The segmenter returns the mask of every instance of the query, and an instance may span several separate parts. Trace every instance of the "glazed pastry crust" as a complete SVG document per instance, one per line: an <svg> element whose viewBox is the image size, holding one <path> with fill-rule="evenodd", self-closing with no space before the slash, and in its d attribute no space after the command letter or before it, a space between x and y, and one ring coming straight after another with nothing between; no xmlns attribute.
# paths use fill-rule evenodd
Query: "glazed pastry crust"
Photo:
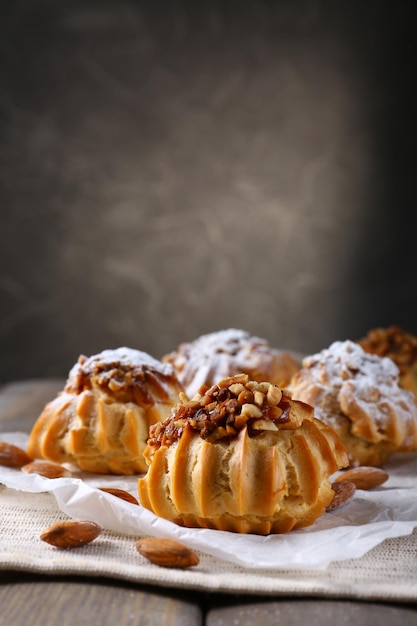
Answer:
<svg viewBox="0 0 417 626"><path fill-rule="evenodd" d="M125 348L108 350L88 358L82 355L70 372L65 388L56 398L47 404L35 424L30 435L28 449L33 458L43 458L60 463L69 462L76 464L83 470L96 473L132 474L146 472L144 453L150 425L166 418L183 390L172 369L142 352Z"/></svg>
<svg viewBox="0 0 417 626"><path fill-rule="evenodd" d="M209 413L215 411L216 424L227 424L227 417L222 421L219 416L224 405L219 399L207 404L207 396L213 396L217 386L212 386L201 398L177 407L169 418L151 429L151 435L145 455L149 465L148 473L137 482L141 504L157 515L183 526L211 528L241 533L267 534L284 532L310 525L324 512L334 496L329 476L348 463L347 455L335 432L315 418L311 406L293 400L279 389L280 400L273 406L278 407L277 418L268 414L268 402L264 403L259 416L240 421L238 416L250 409L238 409L234 419L228 420L232 430L223 431L224 425L213 428L196 423L202 418L201 408L210 405ZM267 397L269 383L261 383L263 392ZM256 389L256 381L248 381L249 385Z"/></svg>
<svg viewBox="0 0 417 626"><path fill-rule="evenodd" d="M352 465L381 465L395 452L405 452L417 449L417 402L413 394L399 386L399 373L397 367L391 359L367 353L357 344L351 341L336 342L318 354L307 357L303 360L303 367L293 378L289 387L293 397L308 403L314 407L316 416L335 430L346 447Z"/></svg>
<svg viewBox="0 0 417 626"><path fill-rule="evenodd" d="M249 374L250 379L260 382L267 381L282 387L286 386L300 366L290 353L272 348L265 339L254 336L243 330L231 328L200 336L193 342L180 344L176 350L164 356L161 360L172 364L180 381L183 385L189 397L193 396L203 384L210 386L225 378L241 373Z"/></svg>

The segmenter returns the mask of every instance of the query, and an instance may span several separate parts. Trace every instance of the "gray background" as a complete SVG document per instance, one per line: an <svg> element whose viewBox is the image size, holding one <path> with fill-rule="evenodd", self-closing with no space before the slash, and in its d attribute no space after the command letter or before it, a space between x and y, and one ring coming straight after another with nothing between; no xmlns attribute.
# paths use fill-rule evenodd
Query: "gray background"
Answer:
<svg viewBox="0 0 417 626"><path fill-rule="evenodd" d="M336 339L359 338L371 327L395 323L417 333L416 307L415 152L413 83L415 79L415 33L411 13L414 2L178 2L3 0L0 30L0 224L0 381L66 374L80 353L89 354L124 344L159 356L199 334L233 326L251 331L279 347L305 352L320 350Z"/></svg>

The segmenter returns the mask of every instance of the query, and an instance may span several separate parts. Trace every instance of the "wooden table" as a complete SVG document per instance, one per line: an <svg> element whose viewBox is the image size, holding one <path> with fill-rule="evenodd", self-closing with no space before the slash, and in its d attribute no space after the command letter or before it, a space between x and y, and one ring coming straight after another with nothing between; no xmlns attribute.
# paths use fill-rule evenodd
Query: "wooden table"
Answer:
<svg viewBox="0 0 417 626"><path fill-rule="evenodd" d="M156 626L195 626L205 624L209 626L233 625L247 626L260 623L264 626L279 624L293 626L308 622L310 626L322 626L353 622L356 626L367 626L374 623L380 626L417 626L417 605L411 605L310 598L279 598L191 592L176 589L172 590L106 579L62 576L57 577L10 571L0 571L0 626L40 625L45 626L101 625L122 626L133 624ZM46 402L54 397L64 384L60 379L13 382L0 387L0 432L28 431ZM0 536L0 541L7 541L7 537Z"/></svg>

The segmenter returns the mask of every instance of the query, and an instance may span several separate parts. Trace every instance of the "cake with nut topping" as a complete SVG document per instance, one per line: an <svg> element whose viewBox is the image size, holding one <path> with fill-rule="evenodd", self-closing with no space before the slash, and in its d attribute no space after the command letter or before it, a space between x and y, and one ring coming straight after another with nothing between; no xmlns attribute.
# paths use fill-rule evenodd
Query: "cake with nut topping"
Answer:
<svg viewBox="0 0 417 626"><path fill-rule="evenodd" d="M211 387L203 386L191 401L184 394L167 419L152 426L145 455L148 466L147 474L137 481L141 504L159 516L184 526L210 528L242 533L270 534L287 532L294 528L309 526L324 512L334 495L329 478L334 472L348 464L348 457L342 444L333 430L315 418L312 407L300 401L294 401L286 391L271 383L250 380L247 374L240 374L220 381Z"/></svg>
<svg viewBox="0 0 417 626"><path fill-rule="evenodd" d="M30 435L28 449L33 458L42 458L60 463L69 462L76 464L83 470L96 473L132 474L143 473L147 468L144 455L150 425L167 417L183 390L171 366L155 359L146 353L128 348L120 348L113 350L105 350L98 354L89 357L81 356L70 372L64 389L57 397L47 404L35 424Z"/></svg>

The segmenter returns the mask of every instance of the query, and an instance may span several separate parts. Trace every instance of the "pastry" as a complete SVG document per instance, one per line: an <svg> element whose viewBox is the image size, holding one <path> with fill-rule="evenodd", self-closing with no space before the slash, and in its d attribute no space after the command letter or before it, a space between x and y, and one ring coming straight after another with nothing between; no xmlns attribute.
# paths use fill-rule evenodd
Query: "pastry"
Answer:
<svg viewBox="0 0 417 626"><path fill-rule="evenodd" d="M64 389L57 397L47 404L35 424L30 435L28 449L33 458L41 458L60 463L69 462L76 464L83 470L96 473L134 474L147 471L143 454L149 434L149 425L167 417L183 389L169 364L164 364L143 352L127 348L112 349L89 357L81 356L70 372Z"/></svg>
<svg viewBox="0 0 417 626"><path fill-rule="evenodd" d="M315 418L312 407L300 401L294 401L286 391L270 383L250 380L246 373L222 380L210 388L204 385L192 400L187 400L185 394L167 419L151 427L145 455L149 467L146 475L138 479L138 493L142 505L159 516L184 526L210 528L242 533L268 534L285 532L310 525L324 512L334 495L329 478L334 472L348 464L348 458L343 446L333 430Z"/></svg>
<svg viewBox="0 0 417 626"><path fill-rule="evenodd" d="M358 342L366 352L390 358L394 361L399 369L400 374L399 381L400 386L411 391L417 396L417 336L404 330L397 326L391 326L387 328L376 328L369 331L367 335Z"/></svg>
<svg viewBox="0 0 417 626"><path fill-rule="evenodd" d="M225 378L241 373L247 373L250 378L259 382L266 381L285 387L299 367L296 361L289 353L272 348L265 339L252 336L246 331L231 328L203 335L192 342L180 344L176 351L164 356L161 360L172 364L180 381L183 385L189 397L193 396L202 385L210 386Z"/></svg>
<svg viewBox="0 0 417 626"><path fill-rule="evenodd" d="M346 448L352 465L367 465L378 466L383 464L393 452L405 452L417 449L417 400L413 394L399 386L399 370L391 359L368 353L357 343L350 341L338 341L319 353L303 358L303 368L295 374L289 386L292 397L313 405L316 417L335 429Z"/></svg>

